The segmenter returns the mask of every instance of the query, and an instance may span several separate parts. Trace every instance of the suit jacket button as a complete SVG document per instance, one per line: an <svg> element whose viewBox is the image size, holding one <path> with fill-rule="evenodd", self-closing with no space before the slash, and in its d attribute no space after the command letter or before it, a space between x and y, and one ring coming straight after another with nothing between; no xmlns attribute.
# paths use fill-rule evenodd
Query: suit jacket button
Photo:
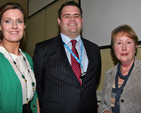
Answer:
<svg viewBox="0 0 141 113"><path fill-rule="evenodd" d="M122 104L124 101L124 99L121 99Z"/></svg>

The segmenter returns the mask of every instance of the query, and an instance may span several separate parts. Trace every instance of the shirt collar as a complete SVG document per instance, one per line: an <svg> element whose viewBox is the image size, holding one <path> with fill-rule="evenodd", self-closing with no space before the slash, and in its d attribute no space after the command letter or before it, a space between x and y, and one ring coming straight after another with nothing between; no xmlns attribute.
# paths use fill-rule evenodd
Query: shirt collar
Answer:
<svg viewBox="0 0 141 113"><path fill-rule="evenodd" d="M71 43L70 42L72 39L62 33L60 33L62 39L65 44ZM80 34L79 36L74 39L79 43L81 38Z"/></svg>

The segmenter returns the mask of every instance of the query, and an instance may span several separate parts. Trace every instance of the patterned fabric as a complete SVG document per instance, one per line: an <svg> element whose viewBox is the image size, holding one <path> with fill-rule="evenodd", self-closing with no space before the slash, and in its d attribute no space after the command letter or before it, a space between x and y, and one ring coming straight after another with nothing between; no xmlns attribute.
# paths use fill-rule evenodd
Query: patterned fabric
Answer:
<svg viewBox="0 0 141 113"><path fill-rule="evenodd" d="M22 92L21 85L20 81L12 67L9 62L0 51L0 63L1 61L0 70L0 113L22 113L23 102L22 101ZM38 97L37 98L37 94L35 91L34 98L31 103L30 106L31 104L31 109L34 110L33 107L34 105L35 107L35 113L37 113L37 107L36 102L37 104L36 100ZM31 57L27 54L23 52L28 60L33 71L33 63ZM7 70L8 68L8 72Z"/></svg>
<svg viewBox="0 0 141 113"><path fill-rule="evenodd" d="M114 113L115 103L116 93L116 89L114 88L112 88L111 97L111 103L112 113Z"/></svg>
<svg viewBox="0 0 141 113"><path fill-rule="evenodd" d="M135 57L134 67L132 71L130 76L129 77L128 81L125 86L123 91L120 97L120 112L123 113L141 113L141 100L140 96L141 90L141 61L136 58L138 57ZM115 81L115 78L117 70L117 64L116 66L110 69L106 72L104 85L102 97L101 102L99 106L98 113L103 113L103 111L107 110L111 112L112 113L110 100L111 96L111 92L113 85Z"/></svg>
<svg viewBox="0 0 141 113"><path fill-rule="evenodd" d="M82 83L80 79L81 72L80 65L77 61L73 56L72 54L71 57L71 66L74 72L80 83L81 85ZM78 53L75 47L75 45L77 41L75 40L71 40L72 46L72 51L76 56L79 60L79 58Z"/></svg>
<svg viewBox="0 0 141 113"><path fill-rule="evenodd" d="M122 93L128 79L130 75L130 73L131 73L134 66L134 62L132 65L128 73L128 74L123 76L121 73L120 69L121 65L121 63L119 63L117 68L117 72L115 80L115 88L112 88L111 98L115 98L114 102L113 100L114 106L112 108L112 113L120 113L120 107L119 109L120 104L119 100L120 102L120 97ZM125 81L121 84L118 84L118 79L119 77Z"/></svg>
<svg viewBox="0 0 141 113"><path fill-rule="evenodd" d="M60 35L58 35L58 36L45 41L41 42L37 44L36 45L33 58L34 64L34 68L37 84L37 90L41 109L41 113L97 113L97 105L96 92L96 88L95 88L98 83L100 78L101 66L101 61L100 50L97 45L83 38L82 37L83 44L87 54L89 63L88 62L88 67L86 71L86 74L83 81L83 85L81 85L72 69L71 65L71 61L69 62L64 46L64 44L62 40ZM78 41L75 45L77 46Z"/></svg>
<svg viewBox="0 0 141 113"><path fill-rule="evenodd" d="M110 104L111 102L112 113L114 113L115 102L116 94L117 92L115 87L115 83L114 82L111 94ZM120 88L122 85L123 84L118 84L118 88Z"/></svg>

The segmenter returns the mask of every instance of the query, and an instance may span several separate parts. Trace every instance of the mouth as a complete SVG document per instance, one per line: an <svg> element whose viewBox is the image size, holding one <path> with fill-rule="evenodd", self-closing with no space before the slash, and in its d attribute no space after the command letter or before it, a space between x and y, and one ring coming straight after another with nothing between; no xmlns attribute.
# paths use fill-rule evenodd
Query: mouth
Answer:
<svg viewBox="0 0 141 113"><path fill-rule="evenodd" d="M127 53L122 53L121 55L123 56L127 56L129 54Z"/></svg>
<svg viewBox="0 0 141 113"><path fill-rule="evenodd" d="M9 33L13 34L17 34L19 32L17 31L10 31Z"/></svg>
<svg viewBox="0 0 141 113"><path fill-rule="evenodd" d="M72 26L76 26L78 24L72 23L68 24L68 25Z"/></svg>

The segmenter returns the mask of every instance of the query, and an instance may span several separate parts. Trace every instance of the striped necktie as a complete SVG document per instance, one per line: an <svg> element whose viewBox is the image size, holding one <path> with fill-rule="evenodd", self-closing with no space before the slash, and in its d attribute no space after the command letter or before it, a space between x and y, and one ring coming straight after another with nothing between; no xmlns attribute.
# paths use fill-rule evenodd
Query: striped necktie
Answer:
<svg viewBox="0 0 141 113"><path fill-rule="evenodd" d="M82 83L80 78L81 72L80 65L77 61L73 56L72 54L71 56L71 66L75 74L81 85L82 85ZM77 51L75 47L77 41L75 40L71 40L72 46L72 51L79 60L79 56Z"/></svg>

